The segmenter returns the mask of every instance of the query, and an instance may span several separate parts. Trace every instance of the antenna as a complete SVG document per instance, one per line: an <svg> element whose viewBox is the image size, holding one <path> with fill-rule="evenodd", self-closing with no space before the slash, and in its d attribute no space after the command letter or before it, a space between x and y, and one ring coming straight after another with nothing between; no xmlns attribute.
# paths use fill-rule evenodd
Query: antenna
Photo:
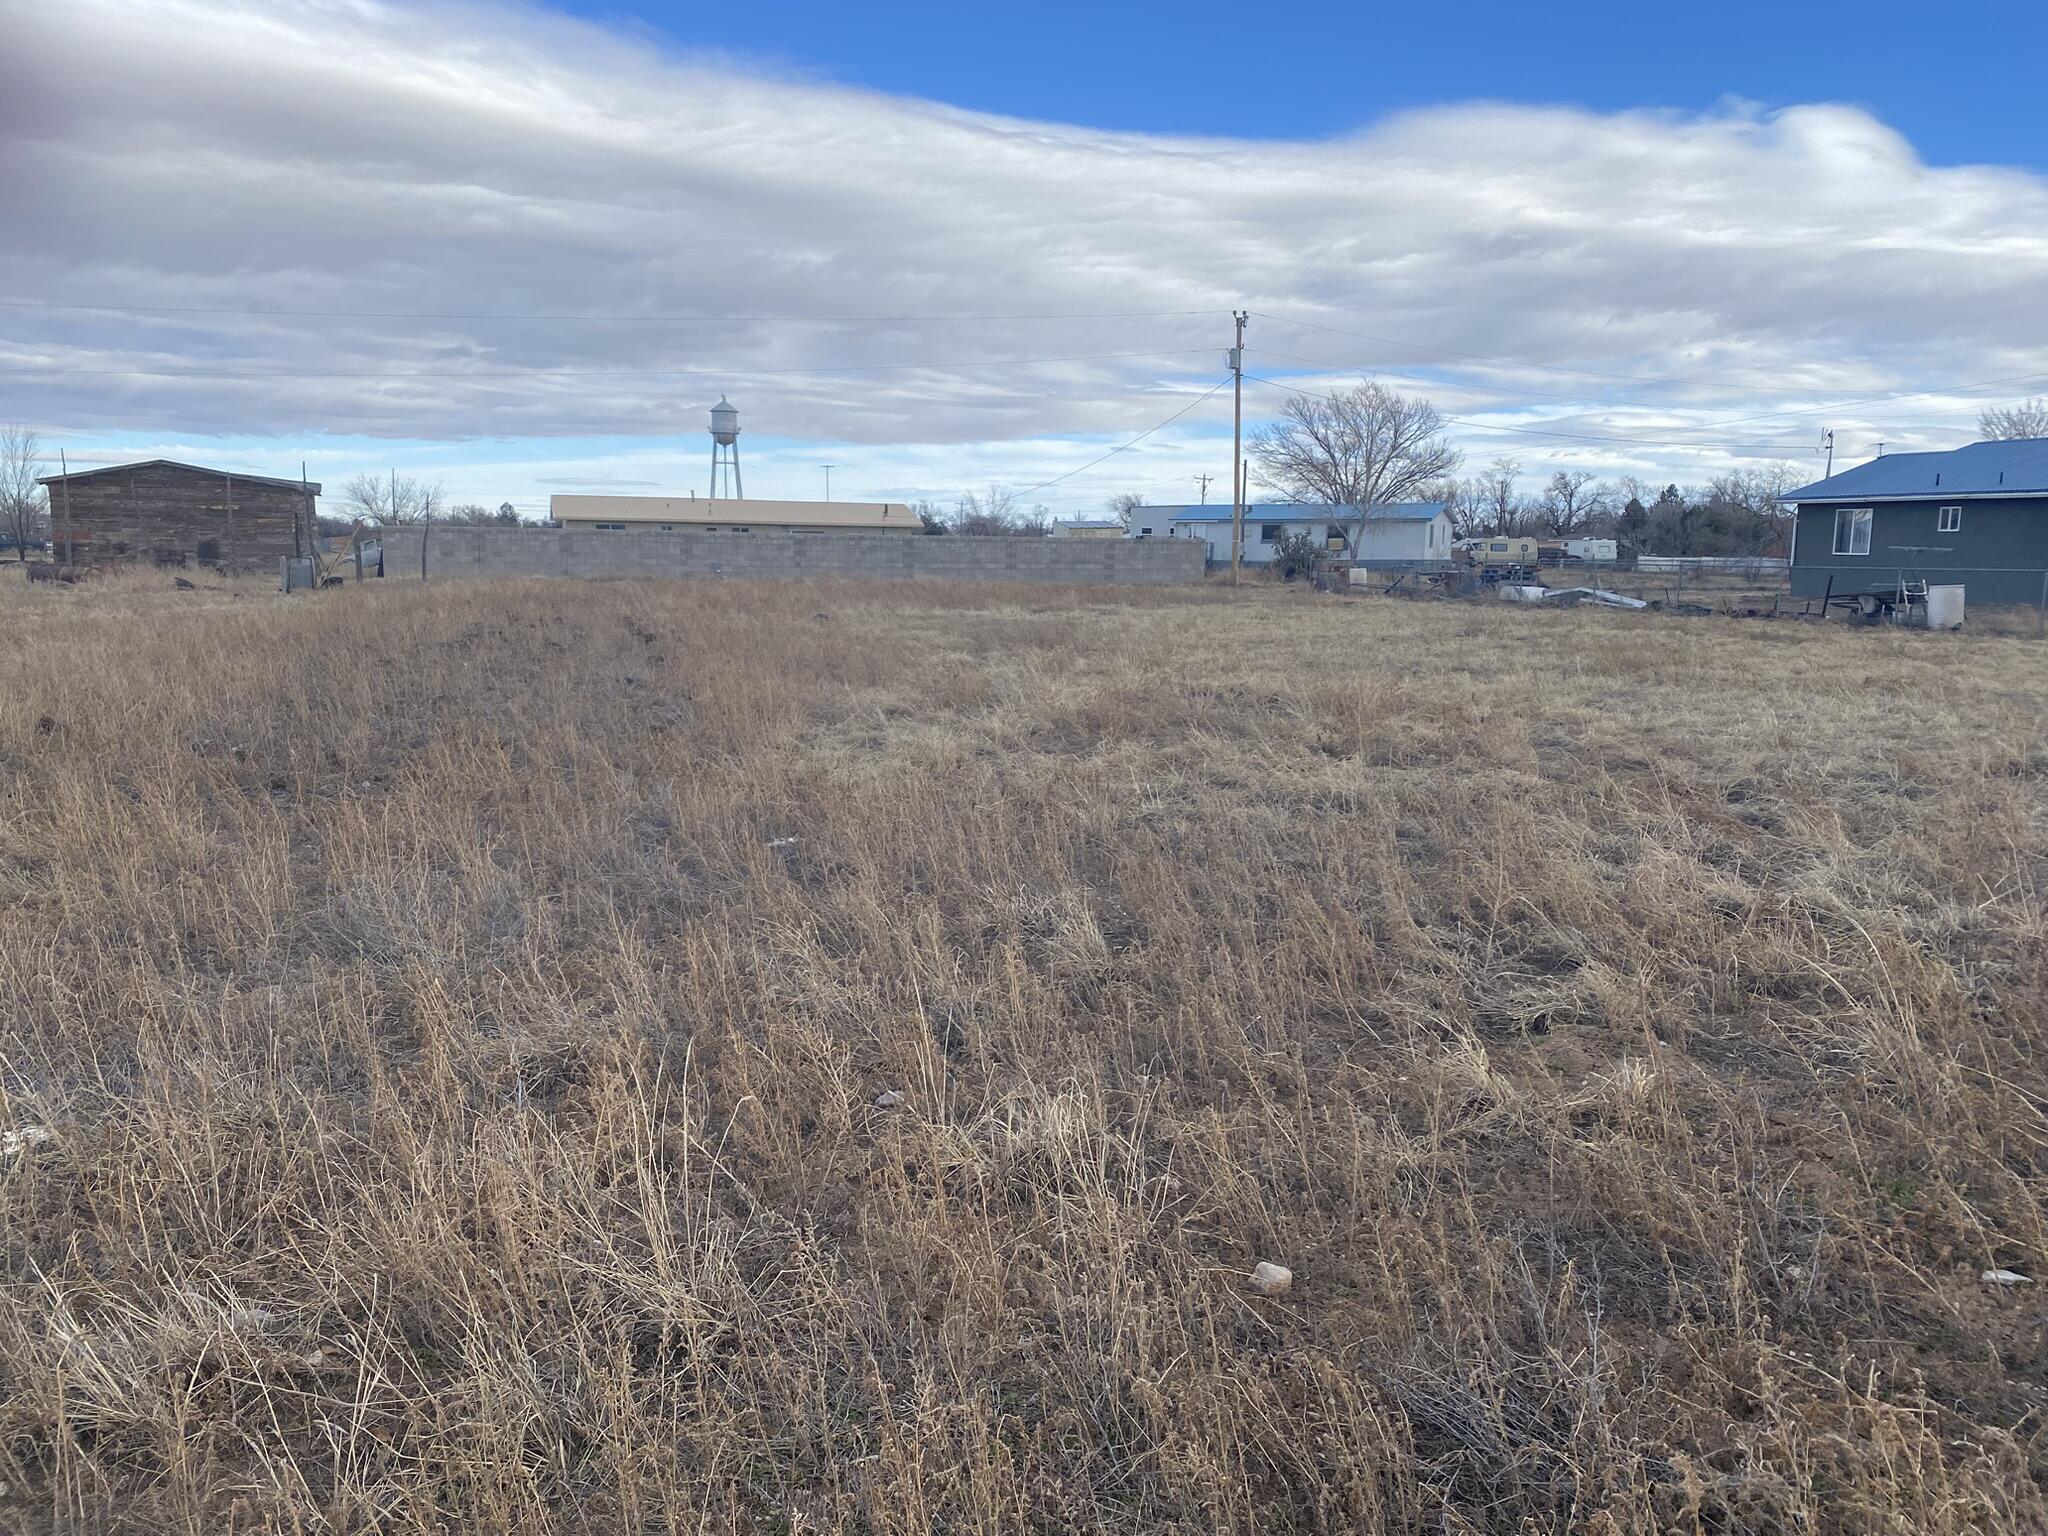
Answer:
<svg viewBox="0 0 2048 1536"><path fill-rule="evenodd" d="M831 463L826 463L821 466L824 472L825 480L825 499L827 503L831 503L831 471L837 466Z"/></svg>

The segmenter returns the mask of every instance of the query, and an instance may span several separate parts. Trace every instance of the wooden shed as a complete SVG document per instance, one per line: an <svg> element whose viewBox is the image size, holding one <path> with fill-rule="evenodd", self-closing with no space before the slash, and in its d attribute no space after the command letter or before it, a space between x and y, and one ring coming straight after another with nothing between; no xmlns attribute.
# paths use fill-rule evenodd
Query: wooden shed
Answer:
<svg viewBox="0 0 2048 1536"><path fill-rule="evenodd" d="M318 483L246 475L162 459L42 477L48 496L53 549L60 558L85 560L154 559L162 563L197 562L231 567L269 566L279 557L310 553L317 530L315 500L322 489Z"/></svg>

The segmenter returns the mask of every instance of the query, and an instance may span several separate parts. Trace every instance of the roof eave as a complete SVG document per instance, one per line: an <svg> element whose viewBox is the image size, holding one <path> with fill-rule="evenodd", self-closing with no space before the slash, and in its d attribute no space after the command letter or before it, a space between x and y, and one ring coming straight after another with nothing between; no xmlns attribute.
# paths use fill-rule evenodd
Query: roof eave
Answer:
<svg viewBox="0 0 2048 1536"><path fill-rule="evenodd" d="M1932 501L1951 502L1985 499L2033 499L2048 498L2048 488L2000 488L1982 491L1965 491L1937 488L1927 491L1878 493L1831 492L1821 495L1793 493L1778 498L1781 504L1796 505L1827 503L1851 504Z"/></svg>

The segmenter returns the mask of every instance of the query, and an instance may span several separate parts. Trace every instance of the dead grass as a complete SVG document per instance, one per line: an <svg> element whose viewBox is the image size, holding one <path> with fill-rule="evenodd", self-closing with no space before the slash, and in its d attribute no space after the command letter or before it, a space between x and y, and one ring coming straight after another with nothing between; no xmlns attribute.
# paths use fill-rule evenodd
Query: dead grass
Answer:
<svg viewBox="0 0 2048 1536"><path fill-rule="evenodd" d="M76 592L10 591L3 618L20 682L0 695L0 1130L48 1130L0 1151L0 1527L29 1531L1731 1531L2038 1532L2048 1520L2042 1288L1981 1285L1993 1265L2048 1278L2044 1199L2048 650L2018 640L1204 590L1114 598L1018 590L719 584L474 584L278 598L256 585L190 594L141 576ZM1291 1266L1294 1289L1268 1300L1244 1283L1261 1258Z"/></svg>

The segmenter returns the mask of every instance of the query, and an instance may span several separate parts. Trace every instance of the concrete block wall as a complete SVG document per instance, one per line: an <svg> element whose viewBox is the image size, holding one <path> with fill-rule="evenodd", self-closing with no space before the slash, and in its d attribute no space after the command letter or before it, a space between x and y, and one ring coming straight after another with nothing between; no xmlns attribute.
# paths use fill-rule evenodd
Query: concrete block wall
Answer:
<svg viewBox="0 0 2048 1536"><path fill-rule="evenodd" d="M743 579L863 578L889 580L979 581L1154 585L1200 581L1205 567L1203 544L1189 540L1083 540L1018 537L984 538L904 534L645 532L515 528L434 527L427 552L428 578L531 576L589 577L721 577ZM386 568L394 576L413 576L420 570L420 528L389 529L384 536Z"/></svg>

